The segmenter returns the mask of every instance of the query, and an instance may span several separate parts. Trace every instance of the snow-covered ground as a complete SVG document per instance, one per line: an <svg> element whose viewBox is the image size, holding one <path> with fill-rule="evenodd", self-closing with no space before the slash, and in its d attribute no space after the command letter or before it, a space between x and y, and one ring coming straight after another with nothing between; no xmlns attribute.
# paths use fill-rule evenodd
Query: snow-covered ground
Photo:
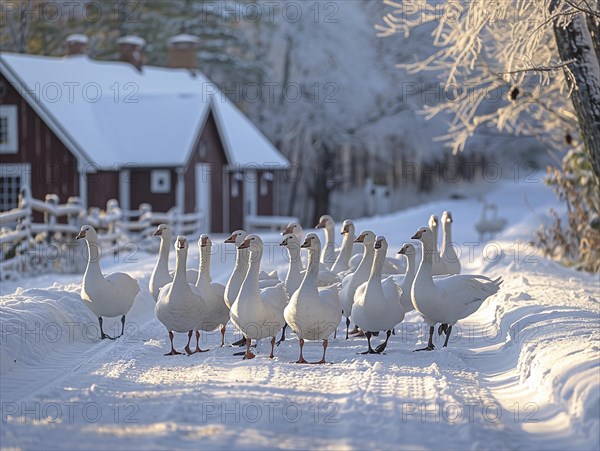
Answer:
<svg viewBox="0 0 600 451"><path fill-rule="evenodd" d="M168 336L153 315L153 302L146 288L155 257L147 254L134 255L135 262L114 261L112 257L103 260L103 271L125 270L139 279L142 290L129 316L125 336L116 342L99 340L96 320L78 297L81 276L49 275L3 284L0 303L1 363L0 395L2 411L0 443L3 448L38 449L246 449L269 448L406 449L596 449L600 446L599 277L568 269L543 258L528 243L550 207L557 205L554 195L537 176L535 183L503 181L488 194L488 201L496 202L509 225L493 243L478 243L474 226L481 209L476 199L441 201L391 215L358 221L358 230L370 229L387 237L393 254L431 215L449 209L454 215L454 233L465 272L505 278L500 292L486 301L480 310L457 326L449 347L431 352L411 352L425 340L425 329L413 311L392 337L385 355L357 355L367 346L364 338L333 340L328 351L329 365L295 365L299 346L294 336L277 348L275 359L269 360L266 341L259 345L257 358L248 362L234 356L232 347L218 348L219 333L204 335L209 352L187 356L165 357ZM233 263L233 249L217 245L213 259L213 280L226 281ZM265 269L277 268L283 276L286 268L276 234L265 235L265 241L273 243L263 258ZM318 360L322 347L316 342L305 345L308 360ZM226 339L229 343L239 337L230 325ZM193 248L190 266L197 263L197 250ZM181 349L185 337L178 336L175 345Z"/></svg>

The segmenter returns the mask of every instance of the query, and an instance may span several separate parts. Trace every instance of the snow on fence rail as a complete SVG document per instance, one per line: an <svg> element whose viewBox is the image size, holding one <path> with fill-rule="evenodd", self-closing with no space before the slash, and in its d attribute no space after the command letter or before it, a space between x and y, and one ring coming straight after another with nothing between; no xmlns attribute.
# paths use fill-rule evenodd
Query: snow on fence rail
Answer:
<svg viewBox="0 0 600 451"><path fill-rule="evenodd" d="M158 243L151 235L161 223L171 224L176 234L195 236L200 234L199 226L202 222L202 212L183 214L174 209L166 213L154 212L149 204L141 204L138 210L122 210L114 199L107 202L106 210L102 211L98 208L84 209L79 198L70 196L66 204L59 204L58 196L51 194L47 195L44 201L32 198L29 189L25 188L20 192L18 207L0 214L0 279L5 280L17 278L23 274L54 271L61 272L76 272L83 271L85 264L85 255L83 244L74 240L82 225L89 224L96 228L100 247L104 251L118 252L124 247L149 251L157 249ZM35 222L42 214L44 222Z"/></svg>

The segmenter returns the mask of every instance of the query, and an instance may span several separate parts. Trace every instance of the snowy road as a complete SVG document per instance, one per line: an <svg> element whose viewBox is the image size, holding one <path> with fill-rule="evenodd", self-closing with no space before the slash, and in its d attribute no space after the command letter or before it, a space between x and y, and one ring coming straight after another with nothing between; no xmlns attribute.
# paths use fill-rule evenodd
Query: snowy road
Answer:
<svg viewBox="0 0 600 451"><path fill-rule="evenodd" d="M2 417L0 443L3 448L40 449L192 449L323 448L346 449L598 449L600 406L599 354L599 285L596 277L563 268L542 258L526 246L537 220L524 202L523 192L540 216L555 202L553 193L539 183L527 185L505 182L489 195L490 200L499 203L501 213L509 218L509 227L493 245L472 245L479 205L475 200L446 201L380 218L358 221L358 229L369 229L387 236L392 253L432 214L451 208L455 219L455 238L463 250L462 260L467 272L504 277L503 288L474 315L459 324L449 347L428 353L412 353L423 338L424 326L412 312L390 340L385 356L356 355L366 347L365 339L333 340L327 354L333 363L323 366L295 365L299 346L294 336L276 349L276 358L269 360L266 340L253 361L241 361L232 347L218 348L219 333L208 334L204 339L210 351L199 355L166 357L167 339L164 329L154 317L147 282L155 257L141 254L137 264L107 263L104 271L126 270L139 279L143 290L129 316L125 337L115 342L99 342L95 319L78 298L80 276L44 276L3 285L0 304L2 341L0 360ZM223 251L213 262L214 279L226 280L233 256ZM274 258L264 262L267 269L277 268L285 275L285 264L276 251ZM319 359L321 343L308 343L305 348L308 360ZM239 338L230 325L226 342ZM181 349L185 337L179 335L175 344ZM276 235L266 235L266 240L276 243ZM493 256L501 247L503 256Z"/></svg>

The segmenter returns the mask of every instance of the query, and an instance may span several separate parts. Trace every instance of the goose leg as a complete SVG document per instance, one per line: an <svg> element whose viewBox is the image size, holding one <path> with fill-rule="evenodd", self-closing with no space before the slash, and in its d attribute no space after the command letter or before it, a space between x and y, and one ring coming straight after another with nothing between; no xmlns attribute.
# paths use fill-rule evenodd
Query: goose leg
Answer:
<svg viewBox="0 0 600 451"><path fill-rule="evenodd" d="M378 353L374 350L373 349L371 345L371 341L372 333L370 332L366 332L365 335L367 337L368 345L368 350L364 352L360 353L361 354L375 354Z"/></svg>
<svg viewBox="0 0 600 451"><path fill-rule="evenodd" d="M389 339L392 332L393 331L389 330L386 333L386 338L384 342L376 347L375 350L376 353L381 353L385 350Z"/></svg>
<svg viewBox="0 0 600 451"><path fill-rule="evenodd" d="M323 355L321 360L317 362L314 362L314 364L323 364L327 363L325 359L326 351L326 350L328 346L328 341L326 338L323 342Z"/></svg>
<svg viewBox="0 0 600 451"><path fill-rule="evenodd" d="M121 319L122 329L121 334L117 337L115 338L118 338L122 336L123 336L124 332L125 324L125 315L123 315Z"/></svg>
<svg viewBox="0 0 600 451"><path fill-rule="evenodd" d="M195 334L196 336L196 348L194 352L195 353L207 352L209 350L203 350L199 347L199 343L200 333L197 329ZM222 330L222 334L224 335L223 328Z"/></svg>
<svg viewBox="0 0 600 451"><path fill-rule="evenodd" d="M349 331L350 319L348 316L346 319L346 338L344 339L348 340L349 336Z"/></svg>
<svg viewBox="0 0 600 451"><path fill-rule="evenodd" d="M250 350L251 343L251 339L247 338L246 341L246 351L244 355L244 360L248 359L252 359L256 357L255 356Z"/></svg>
<svg viewBox="0 0 600 451"><path fill-rule="evenodd" d="M276 339L274 335L271 340L271 352L269 358L274 358L274 348Z"/></svg>
<svg viewBox="0 0 600 451"><path fill-rule="evenodd" d="M298 360L296 363L302 364L303 363L308 363L303 357L303 352L302 354L304 343L304 339L300 338L299 342L300 348L300 355Z"/></svg>
<svg viewBox="0 0 600 451"><path fill-rule="evenodd" d="M107 339L114 340L114 338L104 333L103 328L103 321L102 317L99 317L98 319L100 327L101 337L101 339Z"/></svg>
<svg viewBox="0 0 600 451"><path fill-rule="evenodd" d="M222 341L221 342L221 347L225 346L224 345L224 341L226 330L226 325L222 325L221 330Z"/></svg>
<svg viewBox="0 0 600 451"><path fill-rule="evenodd" d="M435 329L435 327L430 325L429 334L428 346L424 348L417 349L414 351L431 351L435 349L434 345L433 344L433 336Z"/></svg>
<svg viewBox="0 0 600 451"><path fill-rule="evenodd" d="M188 333L188 341L184 349L188 355L190 355L194 353L191 349L189 345L190 345L191 338L193 334L193 330L190 330Z"/></svg>
<svg viewBox="0 0 600 451"><path fill-rule="evenodd" d="M442 325L441 323L439 327L438 328L438 335L440 335L440 337L442 333L446 333L448 325L444 323Z"/></svg>
<svg viewBox="0 0 600 451"><path fill-rule="evenodd" d="M173 344L174 335L172 331L169 331L168 334L169 334L170 342L171 349L169 353L165 354L165 356L174 355L181 355L182 353L176 351Z"/></svg>
<svg viewBox="0 0 600 451"><path fill-rule="evenodd" d="M446 331L445 330L446 336L445 341L443 347L447 347L450 335L452 330L452 326L447 326Z"/></svg>
<svg viewBox="0 0 600 451"><path fill-rule="evenodd" d="M287 326L288 326L287 323L284 323L280 340L276 343L278 347L281 343L281 342L285 341L285 334Z"/></svg>

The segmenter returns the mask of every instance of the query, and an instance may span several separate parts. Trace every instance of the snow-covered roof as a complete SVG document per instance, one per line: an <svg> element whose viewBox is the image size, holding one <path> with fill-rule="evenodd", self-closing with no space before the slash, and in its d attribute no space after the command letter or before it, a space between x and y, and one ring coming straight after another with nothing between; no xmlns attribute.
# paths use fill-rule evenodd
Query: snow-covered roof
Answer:
<svg viewBox="0 0 600 451"><path fill-rule="evenodd" d="M140 71L128 63L99 61L83 56L76 58L65 58L3 53L0 58L2 72L81 162L94 163L86 170L93 171L95 167L108 169L126 165L145 167L172 167L185 165L189 159L209 112L213 112L230 167L283 168L290 163L242 112L209 80L200 73L191 74L189 70L146 66Z"/></svg>
<svg viewBox="0 0 600 451"><path fill-rule="evenodd" d="M87 36L82 34L72 34L68 36L67 35L66 42L74 42L78 43L87 44L89 40Z"/></svg>
<svg viewBox="0 0 600 451"><path fill-rule="evenodd" d="M173 44L186 43L198 44L200 43L200 39L196 36L183 33L185 34L181 34L171 37L173 38L168 39L168 44L173 45Z"/></svg>
<svg viewBox="0 0 600 451"><path fill-rule="evenodd" d="M146 45L146 41L142 38L138 36L132 35L128 35L120 38L117 41L118 44L125 44L134 45L138 46L143 47Z"/></svg>

